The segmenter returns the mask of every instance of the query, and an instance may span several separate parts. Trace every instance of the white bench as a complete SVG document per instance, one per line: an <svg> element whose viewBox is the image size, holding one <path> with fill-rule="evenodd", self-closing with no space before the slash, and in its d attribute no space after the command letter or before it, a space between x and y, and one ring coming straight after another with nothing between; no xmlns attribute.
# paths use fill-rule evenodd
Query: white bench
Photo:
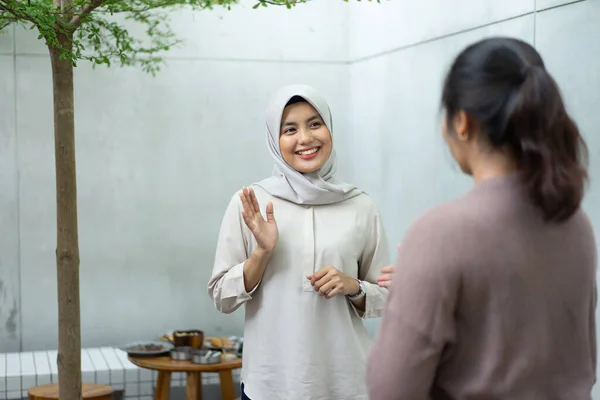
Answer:
<svg viewBox="0 0 600 400"><path fill-rule="evenodd" d="M127 353L110 347L82 349L81 369L83 382L109 385L116 391L123 391L126 399L136 398L142 400L152 400L154 387L156 382L156 373L133 365L127 358ZM6 353L0 355L0 400L13 400L27 398L27 392L29 388L40 385L58 382L57 359L57 351L40 351L36 352ZM219 384L218 373L204 373L203 378L203 385ZM185 386L185 374L175 373L172 377L171 387ZM239 370L235 370L233 379L239 382Z"/></svg>

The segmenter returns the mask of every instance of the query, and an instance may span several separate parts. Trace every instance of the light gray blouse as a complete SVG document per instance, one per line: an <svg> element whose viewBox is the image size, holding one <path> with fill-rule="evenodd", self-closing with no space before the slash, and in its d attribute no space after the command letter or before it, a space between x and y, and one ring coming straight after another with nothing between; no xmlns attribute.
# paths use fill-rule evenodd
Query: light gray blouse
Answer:
<svg viewBox="0 0 600 400"><path fill-rule="evenodd" d="M274 203L274 214L279 230L279 240L265 271L262 281L249 293L245 291L242 266L258 245L241 217L242 205L237 192L233 197L224 216L219 237L212 277L208 285L209 293L217 309L224 313L230 313L246 303L244 335L244 363L242 375L246 394L253 399L328 399L367 399L365 383L365 365L371 341L361 319L381 316L387 291L375 283L382 267L389 264L389 253L386 235L376 206L368 195L362 194L339 203L319 206L299 205L273 197L259 187L253 186L262 211L269 201ZM326 299L307 287L303 277L330 264L348 276L357 277L365 282L366 296L366 309L363 316L344 295Z"/></svg>

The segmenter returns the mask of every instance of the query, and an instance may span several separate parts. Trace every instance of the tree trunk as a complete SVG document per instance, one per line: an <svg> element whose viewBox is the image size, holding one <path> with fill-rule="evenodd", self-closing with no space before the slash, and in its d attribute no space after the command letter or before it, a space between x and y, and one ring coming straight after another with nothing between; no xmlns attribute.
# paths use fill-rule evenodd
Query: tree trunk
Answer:
<svg viewBox="0 0 600 400"><path fill-rule="evenodd" d="M52 69L54 104L54 124L57 212L57 243L56 256L57 268L59 332L58 356L59 400L81 400L81 348L80 325L79 258L76 179L74 109L74 95L73 64L68 60L60 58L61 50L49 45ZM72 35L59 33L58 40L65 49L72 49Z"/></svg>

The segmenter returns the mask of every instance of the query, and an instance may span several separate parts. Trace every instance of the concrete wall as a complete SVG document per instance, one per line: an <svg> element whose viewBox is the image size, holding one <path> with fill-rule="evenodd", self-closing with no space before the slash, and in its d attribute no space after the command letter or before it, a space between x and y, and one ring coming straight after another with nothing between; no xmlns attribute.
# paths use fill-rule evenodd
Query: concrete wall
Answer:
<svg viewBox="0 0 600 400"><path fill-rule="evenodd" d="M591 185L584 205L600 233L600 187L596 182L600 177L600 138L597 133L600 119L597 109L600 104L600 94L594 88L600 87L600 23L600 0L570 2L545 0L519 0L482 2L466 0L452 1L437 0L428 2L385 2L378 8L362 3L351 7L350 53L354 61L350 64L352 146L356 163L352 173L354 181L375 196L382 209L391 243L399 243L406 228L421 214L431 207L466 192L473 184L456 167L441 137L440 102L442 81L452 59L468 44L491 35L506 35L520 38L536 45L562 89L571 113L580 127L588 143L591 161ZM371 331L375 331L378 321L368 323Z"/></svg>
<svg viewBox="0 0 600 400"><path fill-rule="evenodd" d="M244 2L230 11L176 14L173 18L186 45L168 53L168 67L154 79L134 69L92 69L83 65L77 70L76 83L81 253L82 320L84 345L108 345L150 336L172 328L201 327L211 334L241 333L243 312L227 316L215 312L206 295L205 284L209 277L218 227L227 201L235 190L270 173L271 163L264 145L264 108L270 92L286 83L305 82L318 87L330 101L334 115L342 176L367 189L381 205L392 244L399 242L406 227L424 210L469 190L472 183L458 172L442 142L439 126L439 100L443 74L454 56L469 43L490 35L510 35L535 43L562 89L569 107L590 146L592 184L584 205L600 233L600 189L595 182L600 175L600 140L597 134L600 78L600 1L514 0L507 1L443 0L348 4L338 0L321 0L289 10L273 8L251 11L252 3ZM18 30L0 37L0 130L0 220L4 229L0 246L0 350L56 347L56 300L54 256L55 224L50 72L47 55L35 38ZM377 321L367 323L374 332Z"/></svg>
<svg viewBox="0 0 600 400"><path fill-rule="evenodd" d="M600 43L600 0L589 0L551 9L539 13L536 18L535 38L537 47L544 57L548 67L553 73L562 89L570 111L585 137L589 148L591 184L584 205L594 226L600 255L600 113L598 112L600 105ZM562 2L555 0L537 0L538 7L550 7ZM593 399L600 399L600 385L595 385L593 393ZM596 309L596 318L600 321L600 309Z"/></svg>
<svg viewBox="0 0 600 400"><path fill-rule="evenodd" d="M0 80L0 226L2 230L0 242L0 350L19 348L21 331L20 322L20 267L19 217L18 186L18 176L15 127L16 120L15 98L14 59L11 53L13 49L12 37L8 35L0 35L0 69L2 73Z"/></svg>
<svg viewBox="0 0 600 400"><path fill-rule="evenodd" d="M229 316L218 314L207 297L206 286L211 270L218 230L225 207L236 189L270 175L272 164L266 149L264 112L270 93L282 85L305 81L317 87L329 98L339 137L340 153L344 153L344 133L350 130L343 113L349 108L346 23L349 10L347 4L337 0L320 1L290 10L274 7L251 10L251 0L226 10L174 14L173 25L187 44L167 54L168 65L155 79L136 69L104 69L82 64L76 70L75 84L81 268L81 301L82 339L85 346L115 345L142 338L151 338L169 329L203 328L210 334L242 334L243 311ZM13 28L0 37L0 216L2 231L0 242L0 351L57 347L56 275L54 255L56 230L51 78L48 53L31 32Z"/></svg>
<svg viewBox="0 0 600 400"><path fill-rule="evenodd" d="M564 4L554 1L537 1L537 13L533 1L479 2L469 10L465 1L458 1L454 12L442 1L412 9L406 2L390 2L377 9L362 5L353 8L351 15L352 26L360 26L354 33L357 37L352 43L351 52L357 59L350 65L353 139L353 149L360 149L361 159L376 161L373 167L363 168L359 162L351 173L356 182L378 196L386 215L392 240L399 241L404 231L416 216L434 205L462 193L472 184L454 165L441 137L439 112L442 80L454 56L469 43L491 35L507 35L520 38L536 45L562 89L571 112L579 124L590 146L592 162L592 178L600 172L594 156L600 149L600 143L594 134L595 128L600 121L592 111L600 98L596 91L588 89L600 83L597 65L600 61L600 46L594 38L600 33L600 26L596 24L600 11L599 1L586 1ZM591 185L587 204L592 217L599 215L600 207L594 207L592 199L600 193L600 188ZM442 14L453 16L451 25L440 26L441 17L430 9L440 10ZM380 46L367 46L360 38L361 30ZM364 10L370 10L369 21L364 21ZM415 13L397 20L390 16ZM429 32L423 21L432 21ZM376 10L381 16L373 16Z"/></svg>

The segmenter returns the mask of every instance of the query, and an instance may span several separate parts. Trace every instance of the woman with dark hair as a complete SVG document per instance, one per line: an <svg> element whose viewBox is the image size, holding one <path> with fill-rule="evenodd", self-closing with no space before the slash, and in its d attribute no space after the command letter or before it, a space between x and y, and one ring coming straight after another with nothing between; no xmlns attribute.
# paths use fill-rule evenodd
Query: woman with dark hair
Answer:
<svg viewBox="0 0 600 400"><path fill-rule="evenodd" d="M590 221L580 207L587 176L585 162L586 149L577 127L567 113L557 85L546 69L540 56L532 46L512 38L490 38L469 46L455 59L445 80L442 97L444 138L463 172L473 177L475 187L465 196L428 212L409 229L400 245L384 317L368 365L368 386L371 400L547 399L588 400L595 380L596 358L595 306L596 302L596 244Z"/></svg>
<svg viewBox="0 0 600 400"><path fill-rule="evenodd" d="M366 193L335 178L337 160L333 143L331 113L325 100L312 88L300 84L282 88L273 98L267 110L267 141L275 166L272 176L236 193L227 207L220 231L213 270L208 289L216 308L223 313L231 313L245 304L244 346L242 378L242 399L263 400L367 400L364 378L368 349L372 343L361 319L381 316L388 290L376 285L377 273L389 260L387 240L376 205Z"/></svg>

